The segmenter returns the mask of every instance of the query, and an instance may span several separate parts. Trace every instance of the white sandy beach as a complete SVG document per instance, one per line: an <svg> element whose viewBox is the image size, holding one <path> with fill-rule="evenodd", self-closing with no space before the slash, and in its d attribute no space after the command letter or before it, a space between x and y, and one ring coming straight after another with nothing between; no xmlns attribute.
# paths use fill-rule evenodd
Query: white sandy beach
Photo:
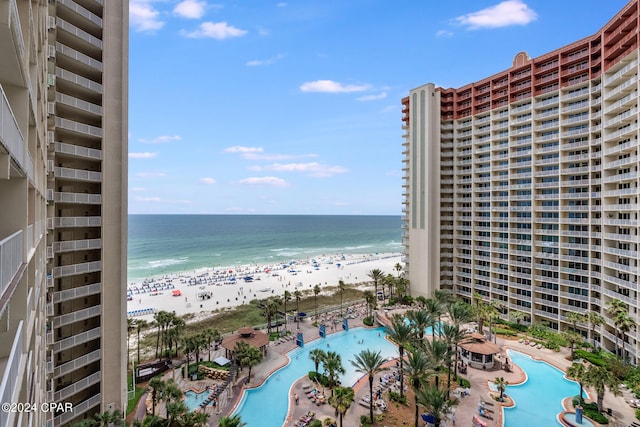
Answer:
<svg viewBox="0 0 640 427"><path fill-rule="evenodd" d="M254 299L263 299L273 295L283 296L285 289L292 293L297 290L304 292L312 290L315 285L323 287L336 287L340 279L347 284L366 282L371 281L367 274L374 269L379 269L386 274L397 274L393 267L398 263L402 264L402 254L388 254L348 255L323 255L314 259L292 261L271 265L255 265L239 267L202 269L189 273L181 273L128 284L129 299L127 309L129 317L152 320L154 312L162 310L182 315L189 313L209 313L213 310L245 304ZM253 280L244 280L249 276Z"/></svg>

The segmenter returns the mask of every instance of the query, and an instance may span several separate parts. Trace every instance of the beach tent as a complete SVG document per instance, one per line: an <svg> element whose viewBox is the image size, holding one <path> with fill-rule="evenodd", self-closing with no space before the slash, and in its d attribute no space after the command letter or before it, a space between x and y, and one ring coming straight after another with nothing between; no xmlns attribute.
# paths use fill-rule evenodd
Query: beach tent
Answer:
<svg viewBox="0 0 640 427"><path fill-rule="evenodd" d="M174 296L181 296L181 291L178 289L174 290L172 292L173 297Z"/></svg>
<svg viewBox="0 0 640 427"><path fill-rule="evenodd" d="M221 356L214 359L214 361L215 363L221 366L225 366L230 363L230 360L225 357Z"/></svg>

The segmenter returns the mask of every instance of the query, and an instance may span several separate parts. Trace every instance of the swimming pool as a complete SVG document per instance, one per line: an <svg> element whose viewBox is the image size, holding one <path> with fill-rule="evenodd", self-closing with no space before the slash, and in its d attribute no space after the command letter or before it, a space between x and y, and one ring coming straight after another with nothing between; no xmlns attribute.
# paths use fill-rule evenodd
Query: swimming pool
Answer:
<svg viewBox="0 0 640 427"><path fill-rule="evenodd" d="M200 405L202 403L207 399L211 392L203 392L197 393L192 390L188 390L184 392L185 401L184 401L186 405L189 409L192 412L197 409Z"/></svg>
<svg viewBox="0 0 640 427"><path fill-rule="evenodd" d="M505 391L515 402L515 406L511 408L504 408L504 427L532 427L561 425L557 420L557 415L564 410L562 403L563 398L577 395L579 391L578 383L566 379L563 372L545 362L537 361L526 355L509 349L508 354L512 362L524 370L527 376L527 381L519 385L509 385Z"/></svg>
<svg viewBox="0 0 640 427"><path fill-rule="evenodd" d="M245 391L240 403L234 412L241 415L243 422L246 422L248 427L271 426L283 426L288 410L290 389L294 382L316 368L309 357L309 352L315 348L321 348L326 351L334 351L341 355L342 364L347 373L339 378L343 385L353 385L361 375L355 371L350 362L356 354L365 349L380 351L382 356L386 358L396 358L398 353L397 347L385 339L385 328L366 329L362 328L356 328L340 332L306 343L305 347L295 349L288 353L290 363L273 374L259 387Z"/></svg>

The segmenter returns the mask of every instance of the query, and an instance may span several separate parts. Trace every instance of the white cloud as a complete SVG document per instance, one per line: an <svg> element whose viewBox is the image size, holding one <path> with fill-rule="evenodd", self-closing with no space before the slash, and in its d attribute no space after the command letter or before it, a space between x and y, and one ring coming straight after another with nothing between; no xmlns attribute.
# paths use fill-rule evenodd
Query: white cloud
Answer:
<svg viewBox="0 0 640 427"><path fill-rule="evenodd" d="M348 169L340 166L333 166L325 165L315 162L311 162L307 163L292 163L284 164L276 163L266 166L254 166L250 169L257 171L266 170L280 172L300 172L309 174L316 177L325 177L348 172Z"/></svg>
<svg viewBox="0 0 640 427"><path fill-rule="evenodd" d="M453 36L454 34L453 32L446 30L440 30L436 32L436 37L439 38L449 38Z"/></svg>
<svg viewBox="0 0 640 427"><path fill-rule="evenodd" d="M267 59L261 60L254 60L249 61L244 65L251 66L258 66L271 65L284 58L286 56L283 54L279 54L275 56Z"/></svg>
<svg viewBox="0 0 640 427"><path fill-rule="evenodd" d="M167 174L163 172L139 172L141 173L137 173L136 176L142 178L156 178L163 177L167 176Z"/></svg>
<svg viewBox="0 0 640 427"><path fill-rule="evenodd" d="M207 3L205 1L189 0L183 0L174 7L173 12L178 15L184 18L191 19L200 19L204 15Z"/></svg>
<svg viewBox="0 0 640 427"><path fill-rule="evenodd" d="M277 177L271 176L264 177L251 177L245 178L240 180L239 183L243 185L252 185L271 186L282 187L287 186L290 184L283 179Z"/></svg>
<svg viewBox="0 0 640 427"><path fill-rule="evenodd" d="M191 38L211 38L219 40L235 37L243 36L249 32L230 25L226 22L204 22L194 31L190 32L182 31L181 34L186 37Z"/></svg>
<svg viewBox="0 0 640 427"><path fill-rule="evenodd" d="M366 95L356 98L356 100L361 101L369 101L385 99L387 97L387 93L385 92L381 92L380 94L374 95Z"/></svg>
<svg viewBox="0 0 640 427"><path fill-rule="evenodd" d="M223 151L229 153L260 153L264 151L262 147L256 147L236 146L232 146L224 149Z"/></svg>
<svg viewBox="0 0 640 427"><path fill-rule="evenodd" d="M152 144L165 143L173 141L178 141L182 139L181 136L177 135L169 136L171 135L163 135L150 139L138 139L138 142Z"/></svg>
<svg viewBox="0 0 640 427"><path fill-rule="evenodd" d="M158 203L169 204L180 204L178 205L186 204L190 204L193 202L190 200L178 200L164 199L160 197L155 196L153 197L137 197L134 199L138 202Z"/></svg>
<svg viewBox="0 0 640 427"><path fill-rule="evenodd" d="M208 177L204 177L199 179L199 182L203 184L212 185L216 183L216 180L213 178Z"/></svg>
<svg viewBox="0 0 640 427"><path fill-rule="evenodd" d="M158 153L154 152L133 152L128 154L128 157L134 159L147 159L154 158L156 157Z"/></svg>
<svg viewBox="0 0 640 427"><path fill-rule="evenodd" d="M516 25L526 25L537 19L537 13L531 9L521 0L506 0L496 5L455 18L458 23L468 27L468 29L495 28Z"/></svg>
<svg viewBox="0 0 640 427"><path fill-rule="evenodd" d="M160 12L153 7L148 0L131 0L129 6L129 16L130 24L134 29L135 31L142 32L152 32L160 29L164 26L165 22L159 19Z"/></svg>
<svg viewBox="0 0 640 427"><path fill-rule="evenodd" d="M370 89L370 85L364 84L358 85L344 84L330 80L318 80L304 83L299 87L302 92L340 93L344 93L361 92Z"/></svg>
<svg viewBox="0 0 640 427"><path fill-rule="evenodd" d="M291 154L276 154L254 153L246 153L241 156L245 159L259 161L281 161L297 159L304 158L314 158L319 156L313 153L295 155Z"/></svg>

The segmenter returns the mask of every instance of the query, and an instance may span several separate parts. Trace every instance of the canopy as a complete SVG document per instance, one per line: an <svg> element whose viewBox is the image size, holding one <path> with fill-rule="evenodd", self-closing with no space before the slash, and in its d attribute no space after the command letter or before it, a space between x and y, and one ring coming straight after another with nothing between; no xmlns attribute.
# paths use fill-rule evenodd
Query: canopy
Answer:
<svg viewBox="0 0 640 427"><path fill-rule="evenodd" d="M214 361L215 363L221 366L224 366L230 363L230 360L225 357L221 356L214 359Z"/></svg>
<svg viewBox="0 0 640 427"><path fill-rule="evenodd" d="M174 290L172 292L173 297L174 296L179 296L181 295L181 291L178 289Z"/></svg>

